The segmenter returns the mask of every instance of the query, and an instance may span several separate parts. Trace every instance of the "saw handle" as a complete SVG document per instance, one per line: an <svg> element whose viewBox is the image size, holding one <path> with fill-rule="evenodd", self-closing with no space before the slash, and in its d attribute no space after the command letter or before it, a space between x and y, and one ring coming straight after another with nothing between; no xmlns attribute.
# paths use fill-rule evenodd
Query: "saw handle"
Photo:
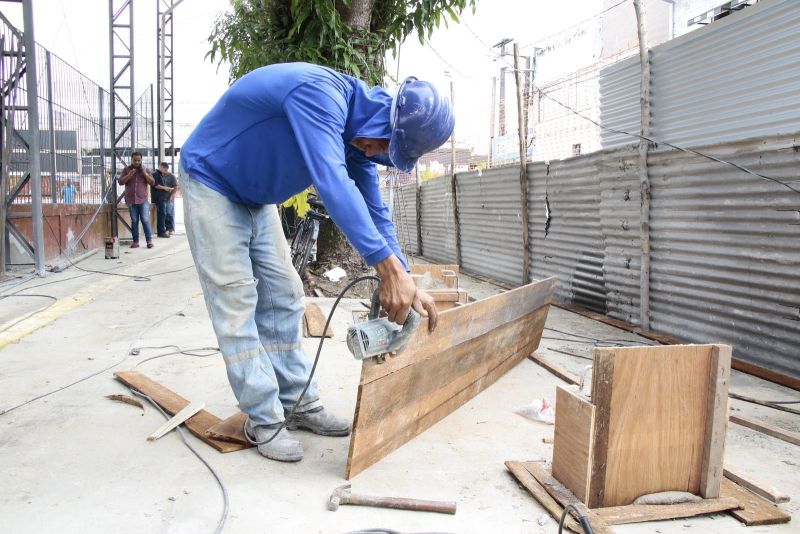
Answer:
<svg viewBox="0 0 800 534"><path fill-rule="evenodd" d="M402 328L396 335L394 339L387 349L387 352L393 352L398 351L403 348L406 343L421 322L422 317L412 306ZM379 295L379 288L376 288L372 295L370 310L368 316L369 321L379 317L381 305Z"/></svg>

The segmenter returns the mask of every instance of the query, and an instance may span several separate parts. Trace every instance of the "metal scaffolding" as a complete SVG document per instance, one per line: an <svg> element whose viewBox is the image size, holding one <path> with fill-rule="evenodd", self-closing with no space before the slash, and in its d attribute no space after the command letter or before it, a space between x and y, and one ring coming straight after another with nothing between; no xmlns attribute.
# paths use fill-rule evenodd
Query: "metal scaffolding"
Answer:
<svg viewBox="0 0 800 534"><path fill-rule="evenodd" d="M112 236L118 237L118 220L127 226L127 222L119 216L118 205L121 198L117 194L116 181L119 163L124 169L136 145L134 79L134 31L133 0L109 0L110 76L110 91L111 166L111 224Z"/></svg>
<svg viewBox="0 0 800 534"><path fill-rule="evenodd" d="M173 75L173 10L177 5L174 0L157 0L157 92L157 131L158 161L166 161L166 156L170 157L170 165L174 170L174 118L173 95L174 86Z"/></svg>

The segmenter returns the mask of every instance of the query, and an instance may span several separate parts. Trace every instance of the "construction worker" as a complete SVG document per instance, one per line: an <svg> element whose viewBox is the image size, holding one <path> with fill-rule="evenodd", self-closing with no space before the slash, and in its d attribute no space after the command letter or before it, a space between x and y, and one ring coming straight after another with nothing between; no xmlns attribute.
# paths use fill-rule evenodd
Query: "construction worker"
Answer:
<svg viewBox="0 0 800 534"><path fill-rule="evenodd" d="M302 429L329 436L349 436L350 422L324 411L314 379L291 419L281 424L293 408L309 376L311 365L301 346L300 321L304 310L302 281L293 267L276 205L314 184L330 215L369 265L374 266L381 278L380 299L391 320L402 325L411 307L429 318L429 329L435 329L437 314L433 298L415 287L397 241L395 229L380 195L376 164L392 165L408 173L421 155L440 146L449 138L455 124L451 105L431 84L411 78L405 80L394 97L381 87L369 88L364 82L324 67L300 62L265 66L238 79L203 118L183 146L179 170L184 196L185 224L190 245L232 389L247 418L247 435L261 442L276 434L275 439L258 447L260 454L278 461L299 461L304 448L289 430Z"/></svg>

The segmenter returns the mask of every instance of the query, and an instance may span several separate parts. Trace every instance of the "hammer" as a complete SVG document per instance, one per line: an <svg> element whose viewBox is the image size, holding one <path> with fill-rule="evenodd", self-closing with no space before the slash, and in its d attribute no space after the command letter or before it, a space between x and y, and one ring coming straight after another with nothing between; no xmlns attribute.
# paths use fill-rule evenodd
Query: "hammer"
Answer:
<svg viewBox="0 0 800 534"><path fill-rule="evenodd" d="M378 497L355 494L350 491L351 484L346 484L336 488L333 492L328 502L328 509L331 511L336 511L340 505L351 504L387 508L454 514L456 513L456 502L432 501L406 498L388 497Z"/></svg>

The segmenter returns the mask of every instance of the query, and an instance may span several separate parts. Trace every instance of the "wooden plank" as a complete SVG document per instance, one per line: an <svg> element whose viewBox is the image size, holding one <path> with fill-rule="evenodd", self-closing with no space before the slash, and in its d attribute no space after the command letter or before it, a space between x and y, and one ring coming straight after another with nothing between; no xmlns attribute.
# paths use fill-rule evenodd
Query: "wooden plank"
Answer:
<svg viewBox="0 0 800 534"><path fill-rule="evenodd" d="M592 511L601 518L609 525L614 525L683 518L720 512L739 508L739 500L728 497L708 499L696 502L666 505L638 505L634 504L622 506L599 508Z"/></svg>
<svg viewBox="0 0 800 534"><path fill-rule="evenodd" d="M793 432L768 423L763 422L746 416L731 413L729 417L730 422L738 424L763 433L768 435L796 445L800 445L800 433Z"/></svg>
<svg viewBox="0 0 800 534"><path fill-rule="evenodd" d="M771 487L752 479L750 475L744 475L734 470L730 467L724 467L724 476L739 485L754 493L763 497L771 502L776 504L789 502L791 497Z"/></svg>
<svg viewBox="0 0 800 534"><path fill-rule="evenodd" d="M148 396L170 415L174 415L187 406L191 402L139 372L131 371L121 371L114 373L115 377L129 387ZM201 440L219 451L224 453L237 451L248 448L240 444L231 443L209 437L205 432L222 420L205 410L201 410L196 414L188 419L185 424L188 430Z"/></svg>
<svg viewBox="0 0 800 534"><path fill-rule="evenodd" d="M550 278L496 296L442 312L435 332L429 333L425 319L414 333L402 353L382 364L373 359L363 360L347 469L349 479L437 422L494 382L533 351L539 343L556 279Z"/></svg>
<svg viewBox="0 0 800 534"><path fill-rule="evenodd" d="M557 522L559 522L564 509L544 488L525 467L523 462L515 461L506 461L505 464L507 468L515 477L531 494L534 498L553 518ZM582 533L583 530L576 520L570 516L565 521L565 527L570 530L577 533Z"/></svg>
<svg viewBox="0 0 800 534"><path fill-rule="evenodd" d="M596 406L592 485L590 491L590 507L627 505L643 494L674 490L699 494L701 487L707 424L708 392L712 345L685 345L681 346L635 347L595 350L595 370L593 380L593 402ZM613 373L610 381L597 359L613 361ZM607 443L602 444L601 432L607 435ZM602 493L593 484L602 482Z"/></svg>
<svg viewBox="0 0 800 534"><path fill-rule="evenodd" d="M749 491L727 478L723 478L721 486L721 496L737 499L741 509L733 510L729 513L748 526L765 525L786 523L790 521L791 517L790 515L765 499Z"/></svg>
<svg viewBox="0 0 800 534"><path fill-rule="evenodd" d="M147 441L155 441L170 431L184 422L205 407L205 403L200 401L192 401L171 418L163 423L159 428L147 437Z"/></svg>
<svg viewBox="0 0 800 534"><path fill-rule="evenodd" d="M711 350L709 368L708 395L706 413L706 424L700 485L700 496L707 499L719 497L721 481L723 477L723 464L728 417L728 392L730 379L731 345L714 345Z"/></svg>
<svg viewBox="0 0 800 534"><path fill-rule="evenodd" d="M541 462L529 461L521 463L529 472L561 506L566 507L569 503L575 506L579 509L588 517L593 529L596 534L611 534L611 530L607 523L592 510L588 509L583 503L579 501L575 495L554 478Z"/></svg>
<svg viewBox="0 0 800 534"><path fill-rule="evenodd" d="M448 271L457 276L459 273L460 267L456 264L411 264L409 267L411 275L421 275L430 274L432 278L442 281L444 275L443 271Z"/></svg>
<svg viewBox="0 0 800 534"><path fill-rule="evenodd" d="M569 384L576 385L580 383L580 378L576 375L566 370L562 367L548 360L539 354L538 353L534 353L528 357L529 359L535 362L549 371Z"/></svg>
<svg viewBox="0 0 800 534"><path fill-rule="evenodd" d="M595 406L595 412L592 460L592 465L587 503L590 508L597 508L603 505L605 493L606 469L606 459L608 454L609 438L611 395L614 385L614 357L613 353L595 349L592 377L592 401Z"/></svg>
<svg viewBox="0 0 800 534"><path fill-rule="evenodd" d="M211 427L207 431L207 435L213 438L244 445L251 447L244 434L244 426L246 419L246 415L242 412L238 412L233 415Z"/></svg>
<svg viewBox="0 0 800 534"><path fill-rule="evenodd" d="M685 340L650 330L647 330L618 319L558 300L554 300L553 305L591 319L596 320L623 330L635 333L648 339L654 340L666 345L676 345L685 343ZM800 378L788 375L750 363L739 358L732 358L731 367L739 371L800 391Z"/></svg>
<svg viewBox="0 0 800 534"><path fill-rule="evenodd" d="M552 467L553 476L567 488L572 491L581 502L586 502L589 490L589 484L591 472L591 460L595 406L575 392L559 386L556 389L556 401L554 443Z"/></svg>
<svg viewBox="0 0 800 534"><path fill-rule="evenodd" d="M333 329L329 326L326 332L325 327L327 319L317 304L313 302L307 302L306 304L304 316L304 327L306 337L322 337L324 332L325 337L329 338L333 336Z"/></svg>

